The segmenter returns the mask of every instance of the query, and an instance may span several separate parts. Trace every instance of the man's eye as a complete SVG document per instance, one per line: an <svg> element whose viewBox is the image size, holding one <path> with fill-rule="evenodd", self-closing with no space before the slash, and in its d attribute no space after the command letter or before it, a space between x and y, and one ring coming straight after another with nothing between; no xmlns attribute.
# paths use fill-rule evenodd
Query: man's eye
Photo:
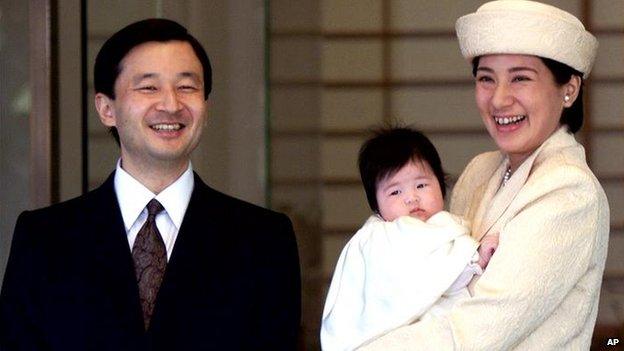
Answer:
<svg viewBox="0 0 624 351"><path fill-rule="evenodd" d="M148 85L146 86L142 86L137 89L137 90L142 91L149 92L153 92L157 90L156 86Z"/></svg>
<svg viewBox="0 0 624 351"><path fill-rule="evenodd" d="M183 91L192 92L197 91L198 89L197 87L189 85L183 85L185 86L180 86L179 89Z"/></svg>

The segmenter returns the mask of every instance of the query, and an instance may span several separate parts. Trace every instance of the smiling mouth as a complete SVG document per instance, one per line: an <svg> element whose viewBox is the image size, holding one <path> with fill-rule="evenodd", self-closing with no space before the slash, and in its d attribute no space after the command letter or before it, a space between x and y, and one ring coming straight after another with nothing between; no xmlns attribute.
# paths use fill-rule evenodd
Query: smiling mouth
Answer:
<svg viewBox="0 0 624 351"><path fill-rule="evenodd" d="M526 119L526 115L516 115L514 116L505 116L507 117L499 116L494 116L494 120L497 125L504 126L509 125L518 124L525 120Z"/></svg>
<svg viewBox="0 0 624 351"><path fill-rule="evenodd" d="M182 124L178 123L158 123L160 124L151 125L150 128L157 131L177 131L186 127Z"/></svg>

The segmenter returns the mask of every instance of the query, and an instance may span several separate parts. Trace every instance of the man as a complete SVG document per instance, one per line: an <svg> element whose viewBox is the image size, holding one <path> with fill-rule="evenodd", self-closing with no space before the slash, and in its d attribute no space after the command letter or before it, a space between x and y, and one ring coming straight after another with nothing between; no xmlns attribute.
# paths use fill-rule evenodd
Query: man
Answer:
<svg viewBox="0 0 624 351"><path fill-rule="evenodd" d="M95 103L102 123L110 128L120 145L121 155L115 171L101 187L78 198L42 209L23 213L18 219L0 300L0 350L295 350L300 317L300 278L296 243L290 222L287 217L229 197L208 187L191 171L190 154L198 144L206 119L211 82L211 67L207 56L200 44L179 24L165 19L149 19L132 24L113 35L103 46L95 60Z"/></svg>

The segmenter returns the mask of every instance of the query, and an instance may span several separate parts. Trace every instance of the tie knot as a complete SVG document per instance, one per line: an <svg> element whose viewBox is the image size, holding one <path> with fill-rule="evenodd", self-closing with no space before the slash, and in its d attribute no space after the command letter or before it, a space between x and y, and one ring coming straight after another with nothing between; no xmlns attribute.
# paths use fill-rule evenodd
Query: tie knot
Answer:
<svg viewBox="0 0 624 351"><path fill-rule="evenodd" d="M148 216L154 216L161 212L164 209L160 202L155 199L152 199L147 205Z"/></svg>

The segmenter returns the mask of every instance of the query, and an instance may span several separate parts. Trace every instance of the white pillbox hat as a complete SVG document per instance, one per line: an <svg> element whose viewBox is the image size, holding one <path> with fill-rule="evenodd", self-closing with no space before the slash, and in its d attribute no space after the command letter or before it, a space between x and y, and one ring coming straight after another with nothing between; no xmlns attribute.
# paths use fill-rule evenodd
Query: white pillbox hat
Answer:
<svg viewBox="0 0 624 351"><path fill-rule="evenodd" d="M462 54L470 63L475 57L491 54L520 54L533 55L551 59L565 64L583 73L586 79L589 75L596 56L598 41L583 25L576 17L567 12L550 5L528 0L500 0L489 2L478 8L476 12L460 17L456 23L456 31Z"/></svg>

